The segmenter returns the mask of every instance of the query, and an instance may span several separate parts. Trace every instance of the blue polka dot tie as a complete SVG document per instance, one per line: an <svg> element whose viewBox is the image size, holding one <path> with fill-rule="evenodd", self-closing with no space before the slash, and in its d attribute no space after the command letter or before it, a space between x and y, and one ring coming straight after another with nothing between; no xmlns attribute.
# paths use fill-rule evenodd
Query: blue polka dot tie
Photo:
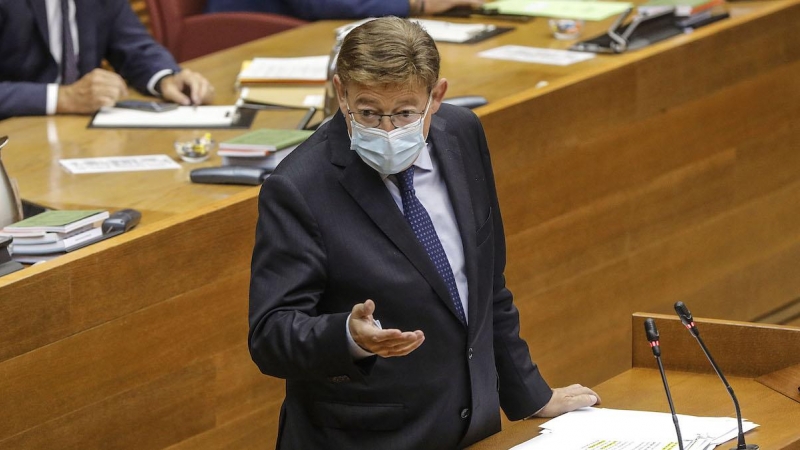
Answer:
<svg viewBox="0 0 800 450"><path fill-rule="evenodd" d="M404 216L409 223L417 238L422 244L435 266L438 272L445 282L450 296L460 320L466 325L466 320L464 311L457 288L452 269L446 255L440 240L436 232L430 216L415 194L415 190L413 186L414 165L397 174L401 196Z"/></svg>

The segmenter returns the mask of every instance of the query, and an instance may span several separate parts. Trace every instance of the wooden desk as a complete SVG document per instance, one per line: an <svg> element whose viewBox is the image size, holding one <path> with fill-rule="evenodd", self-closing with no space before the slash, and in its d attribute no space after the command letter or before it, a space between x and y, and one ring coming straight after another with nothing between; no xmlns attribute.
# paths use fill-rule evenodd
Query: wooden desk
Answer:
<svg viewBox="0 0 800 450"><path fill-rule="evenodd" d="M800 449L800 394L796 391L800 378L794 378L791 382L795 392L785 395L763 383L764 377L794 364L800 364L800 328L769 326L714 320L697 319L701 335L735 392L744 418L761 426L746 434L746 442L759 444L762 449ZM669 412L661 378L649 346L644 336L642 324L645 316L655 318L661 336L662 356L676 412L689 415L735 417L735 409L725 387L713 371L698 345L674 316L635 314L632 319L633 333L633 359L628 370L594 387L603 400L603 407L618 409ZM545 418L511 423L501 432L470 447L470 450L494 450L507 449L537 436ZM735 448L736 441L732 440L720 448Z"/></svg>
<svg viewBox="0 0 800 450"><path fill-rule="evenodd" d="M492 151L509 244L508 281L522 314L522 333L553 386L578 381L592 386L629 368L628 326L608 327L634 310L666 311L674 300L683 299L700 315L750 319L800 296L800 282L793 269L800 260L800 208L799 180L800 46L795 36L800 17L799 1L735 3L735 18L628 55L601 57L566 69L474 58L477 51L507 43L565 48L569 43L551 41L543 19L474 46L441 45L444 75L451 80L451 95L482 94L492 103L476 111L484 122ZM0 448L106 447L129 448L270 448L283 394L283 382L260 375L246 351L247 288L258 188L189 184L189 163L177 171L81 176L66 174L57 163L59 158L172 152L172 141L194 136L194 131L86 130L86 117L14 118L0 123L0 134L12 135L2 157L26 199L60 208L83 206L142 209L142 225L130 233L0 279ZM220 104L233 100L232 82L242 59L260 55L324 55L333 42L332 23L319 23L188 63L217 85ZM254 126L293 127L304 112L261 112ZM213 137L223 140L240 132L219 131ZM593 23L587 35L605 27Z"/></svg>

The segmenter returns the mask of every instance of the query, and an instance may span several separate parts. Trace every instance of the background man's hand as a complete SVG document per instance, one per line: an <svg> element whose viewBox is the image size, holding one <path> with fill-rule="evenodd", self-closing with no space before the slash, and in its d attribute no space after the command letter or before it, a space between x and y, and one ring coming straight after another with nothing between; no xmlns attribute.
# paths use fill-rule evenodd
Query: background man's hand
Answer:
<svg viewBox="0 0 800 450"><path fill-rule="evenodd" d="M361 348L382 357L405 356L420 346L424 340L424 335L422 331L418 330L411 332L403 332L397 329L390 329L382 330L373 323L373 313L375 309L375 303L371 300L367 300L363 303L356 304L351 311L349 326L352 338Z"/></svg>
<svg viewBox="0 0 800 450"><path fill-rule="evenodd" d="M212 102L214 95L214 87L201 75L188 69L184 69L175 74L163 77L159 82L160 91L164 100L170 101L184 106L206 104Z"/></svg>
<svg viewBox="0 0 800 450"><path fill-rule="evenodd" d="M537 417L552 417L584 407L592 406L601 402L600 397L592 390L579 384L574 384L564 388L557 388L553 389L553 395L550 401L539 411L534 415Z"/></svg>
<svg viewBox="0 0 800 450"><path fill-rule="evenodd" d="M88 73L71 85L59 86L56 113L79 114L91 114L105 106L113 106L119 99L128 96L126 82L116 73L97 68Z"/></svg>
<svg viewBox="0 0 800 450"><path fill-rule="evenodd" d="M470 6L474 8L478 8L484 4L486 0L424 0L424 14L427 15L440 13L458 6ZM418 3L421 0L417 0Z"/></svg>

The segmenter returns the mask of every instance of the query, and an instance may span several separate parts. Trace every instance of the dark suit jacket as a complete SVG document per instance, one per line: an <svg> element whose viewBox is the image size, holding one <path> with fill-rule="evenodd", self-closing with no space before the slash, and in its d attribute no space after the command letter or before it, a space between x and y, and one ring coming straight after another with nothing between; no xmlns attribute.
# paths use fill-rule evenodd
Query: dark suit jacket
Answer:
<svg viewBox="0 0 800 450"><path fill-rule="evenodd" d="M451 449L471 444L500 430L500 406L513 421L528 416L546 404L552 394L529 355L527 344L519 337L519 314L504 283L505 242L488 149L480 122L470 110L444 104L432 119L429 141L446 183L462 237L468 283L468 328L460 322L440 276L377 173L350 150L346 124L340 112L287 158L263 184L259 200L259 217L252 265L249 342L251 355L263 373L286 379L286 396L281 415L279 439L280 449ZM355 363L348 352L345 324L352 305L373 298L382 327L424 331L426 341L408 356L383 359L374 356Z"/></svg>
<svg viewBox="0 0 800 450"><path fill-rule="evenodd" d="M12 116L45 114L46 98L46 84L54 82L59 74L59 68L51 54L49 46L49 34L44 0L0 0L0 119ZM79 71L81 76L100 66L103 59L107 59L117 72L139 91L147 94L147 83L156 72L165 69L180 70L175 61L168 51L153 40L134 13L127 0L75 0L79 47Z"/></svg>
<svg viewBox="0 0 800 450"><path fill-rule="evenodd" d="M409 2L405 0L328 0L324 1L316 0L208 0L207 7L207 12L254 11L281 14L308 20L347 19L357 19L392 15L406 18L409 14Z"/></svg>

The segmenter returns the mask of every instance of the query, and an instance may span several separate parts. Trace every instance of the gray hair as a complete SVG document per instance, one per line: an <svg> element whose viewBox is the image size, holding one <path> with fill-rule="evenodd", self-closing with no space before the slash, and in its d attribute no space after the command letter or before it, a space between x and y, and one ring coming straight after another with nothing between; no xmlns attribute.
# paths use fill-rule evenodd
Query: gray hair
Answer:
<svg viewBox="0 0 800 450"><path fill-rule="evenodd" d="M352 82L370 86L383 85L409 85L427 88L428 92L432 90L439 78L440 60L439 52L432 38L419 24L405 19L390 16L371 20L351 30L344 39L337 59L336 70L340 78L345 85Z"/></svg>

